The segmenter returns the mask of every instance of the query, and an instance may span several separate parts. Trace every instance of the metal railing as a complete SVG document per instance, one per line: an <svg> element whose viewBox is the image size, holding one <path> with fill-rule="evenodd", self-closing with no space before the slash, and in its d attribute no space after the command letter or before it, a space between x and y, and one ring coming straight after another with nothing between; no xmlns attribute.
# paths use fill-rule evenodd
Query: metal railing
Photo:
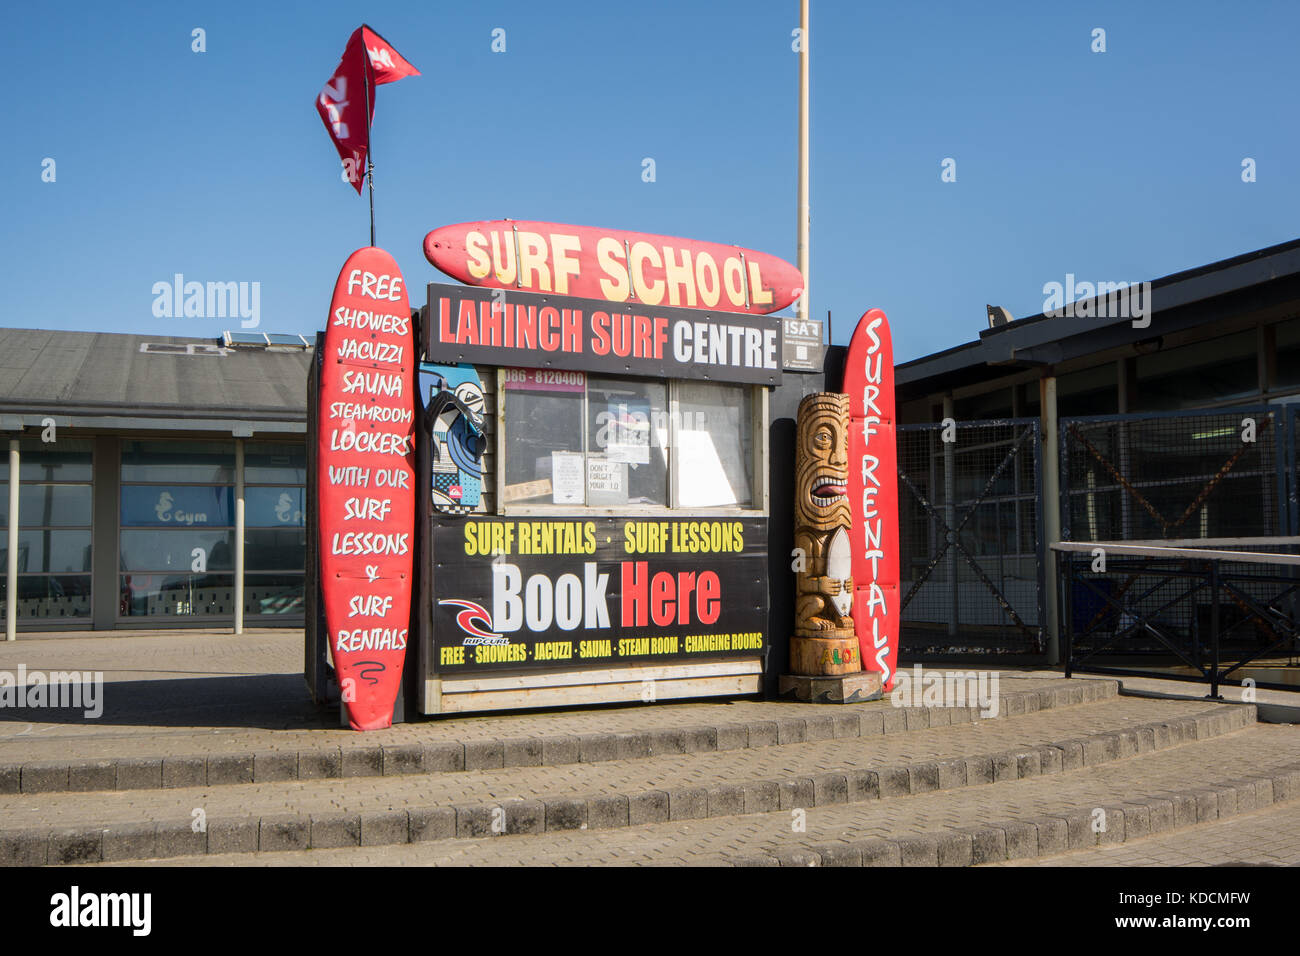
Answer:
<svg viewBox="0 0 1300 956"><path fill-rule="evenodd" d="M1051 546L1061 587L1060 622L1067 678L1074 670L1207 681L1213 698L1230 677L1264 658L1290 657L1286 667L1300 664L1300 629L1297 625L1296 596L1300 583L1300 537L1277 536L1135 542L1057 542ZM1294 685L1255 679L1256 686L1295 689ZM1155 659L1157 669L1121 666ZM1172 657L1190 672L1180 673L1165 666Z"/></svg>

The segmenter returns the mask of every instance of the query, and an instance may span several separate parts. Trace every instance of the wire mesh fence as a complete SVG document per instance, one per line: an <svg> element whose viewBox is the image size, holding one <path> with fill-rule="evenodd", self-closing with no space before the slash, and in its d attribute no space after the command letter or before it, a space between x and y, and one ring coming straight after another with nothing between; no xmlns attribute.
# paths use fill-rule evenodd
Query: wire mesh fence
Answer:
<svg viewBox="0 0 1300 956"><path fill-rule="evenodd" d="M911 655L968 650L1039 653L1043 650L1039 424L1035 418L1009 420L901 426L898 431L902 616L902 653Z"/></svg>
<svg viewBox="0 0 1300 956"><path fill-rule="evenodd" d="M1285 497L1286 484L1279 453L1287 430L1278 409L1249 408L1233 410L1060 420L1061 445L1062 539L1080 541L1106 541L1282 535L1287 533Z"/></svg>
<svg viewBox="0 0 1300 956"><path fill-rule="evenodd" d="M1063 555L1060 600L1064 641L1073 659L1104 667L1153 668L1189 676L1217 674L1220 656L1239 677L1246 662L1285 668L1297 664L1297 566L1265 559L1236 561L1205 556L1223 550L1279 555L1294 554L1295 508L1289 504L1300 476L1295 470L1296 411L1277 406L1073 419L1060 421L1062 540L1098 546ZM1131 542L1129 553L1116 553L1114 544Z"/></svg>

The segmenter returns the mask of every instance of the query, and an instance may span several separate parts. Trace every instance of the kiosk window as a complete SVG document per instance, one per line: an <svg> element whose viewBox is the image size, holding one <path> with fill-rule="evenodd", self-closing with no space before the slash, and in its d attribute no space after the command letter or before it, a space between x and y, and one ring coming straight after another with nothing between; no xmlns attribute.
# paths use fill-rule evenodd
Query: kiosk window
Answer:
<svg viewBox="0 0 1300 956"><path fill-rule="evenodd" d="M506 370L501 371L507 396L504 404L506 445L504 499L509 504L548 504L573 495L574 454L582 457L584 432L585 376L581 373L557 373L544 370Z"/></svg>
<svg viewBox="0 0 1300 956"><path fill-rule="evenodd" d="M502 369L505 453L503 501L507 507L655 508L752 507L753 498L753 389L712 383L588 377L580 372Z"/></svg>
<svg viewBox="0 0 1300 956"><path fill-rule="evenodd" d="M587 418L586 483L587 503L592 506L655 505L666 506L668 502L668 423L667 390L665 383L592 378L587 386Z"/></svg>
<svg viewBox="0 0 1300 956"><path fill-rule="evenodd" d="M677 386L680 423L677 434L676 455L680 507L750 506L752 502L752 391L746 387L681 381Z"/></svg>

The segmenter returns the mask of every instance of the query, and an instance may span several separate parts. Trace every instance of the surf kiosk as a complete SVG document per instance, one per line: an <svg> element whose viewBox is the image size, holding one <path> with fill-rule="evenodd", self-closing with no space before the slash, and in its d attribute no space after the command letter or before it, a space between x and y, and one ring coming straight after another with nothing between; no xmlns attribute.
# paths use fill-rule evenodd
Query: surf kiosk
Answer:
<svg viewBox="0 0 1300 956"><path fill-rule="evenodd" d="M423 247L428 261L461 284L431 282L424 307L412 313L417 362L403 368L414 384L414 575L403 685L396 719L415 715L757 693L761 690L769 626L769 390L783 381L783 319L773 315L801 294L801 274L783 260L739 247L616 230L504 220L445 226L428 234ZM323 579L308 617L308 681L318 691L335 666L324 619L329 582ZM312 393L313 431L324 429L319 393ZM328 558L329 539L313 524L317 536L308 546Z"/></svg>

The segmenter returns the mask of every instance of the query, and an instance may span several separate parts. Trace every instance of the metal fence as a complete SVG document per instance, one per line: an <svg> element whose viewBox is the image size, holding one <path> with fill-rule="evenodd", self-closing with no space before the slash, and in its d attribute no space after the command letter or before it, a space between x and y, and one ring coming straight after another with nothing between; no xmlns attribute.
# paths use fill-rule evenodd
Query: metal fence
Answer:
<svg viewBox="0 0 1300 956"><path fill-rule="evenodd" d="M1261 686L1288 687L1287 671L1300 665L1300 635L1296 614L1298 539L1291 536L1259 546L1258 539L1209 539L1206 547L1150 547L1109 543L1095 547L1067 542L1055 546L1062 585L1061 615L1067 677L1073 668L1122 673L1149 673L1154 667L1164 675L1207 680L1215 697L1222 682L1250 677ZM1235 558L1224 554L1226 547L1238 553ZM1248 558L1246 548L1259 556Z"/></svg>
<svg viewBox="0 0 1300 956"><path fill-rule="evenodd" d="M899 426L898 444L902 617L901 652L907 656L970 652L1043 653L1045 640L1042 609L1043 571L1041 525L1041 445L1037 418Z"/></svg>
<svg viewBox="0 0 1300 956"><path fill-rule="evenodd" d="M1283 553L1293 550L1284 537L1297 531L1296 487L1300 482L1295 453L1298 408L1275 406L1060 419L1062 540L1095 545L1064 554L1058 559L1062 634L1068 659L1092 669L1155 668L1171 675L1210 679L1213 685L1249 663L1293 667L1297 658L1296 567L1285 563L1186 557L1165 549L1142 555L1140 544ZM1112 545L1122 542L1134 544L1119 554Z"/></svg>
<svg viewBox="0 0 1300 956"><path fill-rule="evenodd" d="M1256 407L1217 411L1202 411L1060 419L1061 451L1062 540L1103 541L1286 535L1286 475L1283 467L1287 425L1281 408Z"/></svg>

